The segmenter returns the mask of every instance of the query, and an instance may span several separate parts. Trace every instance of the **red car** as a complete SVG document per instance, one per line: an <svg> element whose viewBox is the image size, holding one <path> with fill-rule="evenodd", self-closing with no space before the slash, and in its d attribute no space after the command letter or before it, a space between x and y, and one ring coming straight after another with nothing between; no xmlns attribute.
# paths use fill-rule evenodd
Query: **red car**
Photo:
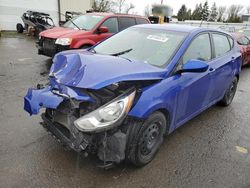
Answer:
<svg viewBox="0 0 250 188"><path fill-rule="evenodd" d="M102 40L122 30L134 25L141 24L148 24L151 22L145 17L134 15L121 14L105 13L89 13L87 14L78 16L67 22L61 27L57 27L41 32L39 36L39 40L37 43L38 50L38 54L47 55L45 56L53 57L56 53L64 50L73 49L88 48L93 45Z"/></svg>
<svg viewBox="0 0 250 188"><path fill-rule="evenodd" d="M243 64L242 64L243 66L248 65L249 67L250 63L250 39L246 36L242 34L238 33L236 33L232 34L232 35L237 42L237 44L239 47L241 51L242 55Z"/></svg>

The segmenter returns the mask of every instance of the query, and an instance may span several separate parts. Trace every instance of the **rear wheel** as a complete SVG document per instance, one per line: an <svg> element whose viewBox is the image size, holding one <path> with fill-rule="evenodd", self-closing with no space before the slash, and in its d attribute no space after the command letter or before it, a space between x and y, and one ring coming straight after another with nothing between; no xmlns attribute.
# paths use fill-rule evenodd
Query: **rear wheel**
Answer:
<svg viewBox="0 0 250 188"><path fill-rule="evenodd" d="M18 33L23 33L23 31L24 29L22 24L20 23L19 23L16 25L16 29Z"/></svg>
<svg viewBox="0 0 250 188"><path fill-rule="evenodd" d="M163 137L166 131L166 127L167 123L165 115L163 113L156 111L158 112L153 113L149 118L142 122L137 122L132 125L129 125L128 141L127 146L126 156L127 160L128 161L137 166L143 166L151 162L161 145L163 141Z"/></svg>
<svg viewBox="0 0 250 188"><path fill-rule="evenodd" d="M220 105L225 106L229 106L231 104L234 97L237 89L238 79L239 78L235 77L234 78L229 87L226 91L224 96L222 100L219 103Z"/></svg>

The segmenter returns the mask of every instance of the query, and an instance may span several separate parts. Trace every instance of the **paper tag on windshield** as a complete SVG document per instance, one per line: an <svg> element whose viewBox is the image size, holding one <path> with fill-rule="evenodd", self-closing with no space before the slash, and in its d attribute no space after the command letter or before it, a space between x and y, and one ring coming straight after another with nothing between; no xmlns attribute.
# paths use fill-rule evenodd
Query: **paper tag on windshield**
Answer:
<svg viewBox="0 0 250 188"><path fill-rule="evenodd" d="M168 38L163 36L152 35L148 35L147 39L156 41L165 43L166 42L168 41Z"/></svg>

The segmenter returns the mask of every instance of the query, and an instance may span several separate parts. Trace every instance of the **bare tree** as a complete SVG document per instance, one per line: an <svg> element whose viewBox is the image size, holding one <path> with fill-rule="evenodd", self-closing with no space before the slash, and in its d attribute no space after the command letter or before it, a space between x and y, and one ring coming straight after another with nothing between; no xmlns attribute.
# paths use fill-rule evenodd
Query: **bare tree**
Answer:
<svg viewBox="0 0 250 188"><path fill-rule="evenodd" d="M116 6L118 10L118 13L121 13L122 12L122 8L123 8L126 2L126 0L117 0L114 2L114 6Z"/></svg>
<svg viewBox="0 0 250 188"><path fill-rule="evenodd" d="M220 6L218 9L218 17L217 21L219 22L223 21L224 18L223 18L226 11L226 7L224 6Z"/></svg>
<svg viewBox="0 0 250 188"><path fill-rule="evenodd" d="M250 14L250 6L248 6L247 9L247 14Z"/></svg>
<svg viewBox="0 0 250 188"><path fill-rule="evenodd" d="M94 0L93 3L93 11L98 12L108 12L112 11L112 1L108 0Z"/></svg>
<svg viewBox="0 0 250 188"><path fill-rule="evenodd" d="M144 9L144 14L147 18L148 17L151 15L152 10L152 6L151 5L147 5Z"/></svg>
<svg viewBox="0 0 250 188"><path fill-rule="evenodd" d="M238 16L240 11L242 10L243 6L241 5L232 5L227 9L228 17L227 22L234 22L232 23L236 22L240 22L240 17Z"/></svg>
<svg viewBox="0 0 250 188"><path fill-rule="evenodd" d="M135 7L135 5L131 3L126 7L125 13L127 13L128 14L130 10L134 9Z"/></svg>

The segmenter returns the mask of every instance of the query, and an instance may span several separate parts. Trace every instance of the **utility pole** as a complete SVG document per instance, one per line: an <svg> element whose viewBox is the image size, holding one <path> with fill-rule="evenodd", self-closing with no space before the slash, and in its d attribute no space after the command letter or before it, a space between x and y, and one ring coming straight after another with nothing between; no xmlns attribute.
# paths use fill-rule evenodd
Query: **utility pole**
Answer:
<svg viewBox="0 0 250 188"><path fill-rule="evenodd" d="M161 0L161 4L163 4L163 0Z"/></svg>

